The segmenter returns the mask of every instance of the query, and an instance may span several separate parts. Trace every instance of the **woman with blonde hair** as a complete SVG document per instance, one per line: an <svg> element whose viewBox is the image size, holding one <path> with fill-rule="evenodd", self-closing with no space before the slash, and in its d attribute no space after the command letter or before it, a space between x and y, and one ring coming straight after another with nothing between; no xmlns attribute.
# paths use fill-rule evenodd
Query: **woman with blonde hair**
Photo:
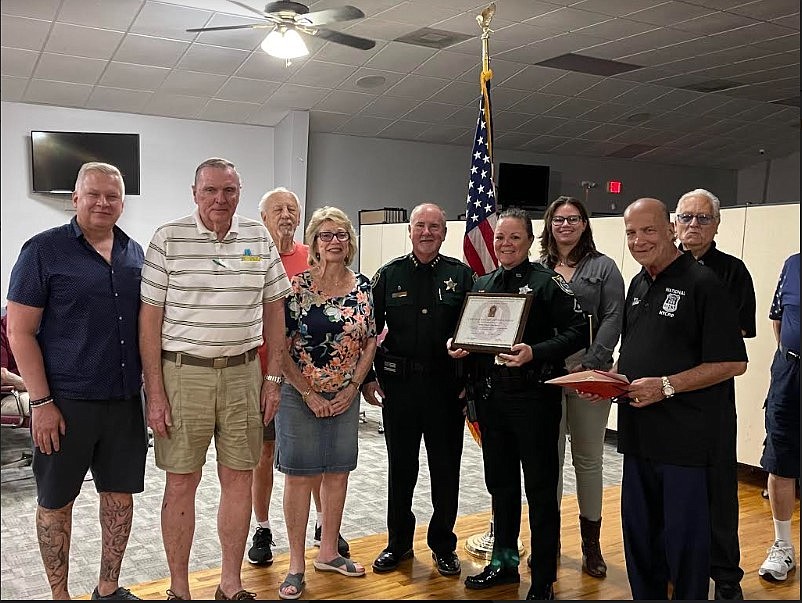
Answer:
<svg viewBox="0 0 802 603"><path fill-rule="evenodd" d="M286 301L285 317L288 341L282 364L285 379L276 416L276 468L285 474L284 511L290 549L289 573L278 589L282 599L298 599L303 593L305 566L305 537L310 508L310 494L319 483L323 516L320 549L314 564L315 570L337 572L346 576L360 577L365 575L364 566L340 555L337 547L349 474L357 465L360 386L372 364L376 346L376 332L370 279L348 268L357 251L356 234L349 218L338 208L327 206L314 211L306 230L310 269L291 278L291 292Z"/></svg>

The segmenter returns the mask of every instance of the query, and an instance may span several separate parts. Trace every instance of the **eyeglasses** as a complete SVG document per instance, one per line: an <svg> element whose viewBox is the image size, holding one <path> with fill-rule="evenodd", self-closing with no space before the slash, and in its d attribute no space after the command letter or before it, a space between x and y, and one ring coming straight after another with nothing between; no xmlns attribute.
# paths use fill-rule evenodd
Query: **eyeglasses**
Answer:
<svg viewBox="0 0 802 603"><path fill-rule="evenodd" d="M561 225L567 222L572 225L574 225L582 221L582 217L579 215L572 215L567 217L559 216L554 216L551 221L553 225Z"/></svg>
<svg viewBox="0 0 802 603"><path fill-rule="evenodd" d="M322 231L317 234L317 236L321 241L326 242L331 242L335 238L341 242L347 242L350 238L350 234L346 231L331 232L329 231Z"/></svg>
<svg viewBox="0 0 802 603"><path fill-rule="evenodd" d="M708 225L714 222L716 218L716 216L708 214L681 213L676 215L678 221L684 224L689 224L696 218L698 225Z"/></svg>

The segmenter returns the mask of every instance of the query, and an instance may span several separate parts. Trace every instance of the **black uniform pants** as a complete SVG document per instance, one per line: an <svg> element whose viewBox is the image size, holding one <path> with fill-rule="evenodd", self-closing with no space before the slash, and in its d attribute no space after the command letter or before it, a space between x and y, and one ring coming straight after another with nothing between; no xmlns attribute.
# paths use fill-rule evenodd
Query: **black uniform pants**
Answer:
<svg viewBox="0 0 802 603"><path fill-rule="evenodd" d="M559 476L558 439L561 416L560 389L540 386L532 382L525 393L509 393L493 388L488 398L480 401L477 408L481 432L486 486L493 499L494 537L494 558L505 558L504 550L515 550L517 559L517 543L520 530L521 506L521 467L523 467L524 486L529 507L529 523L531 534L532 568L532 586L540 588L557 581L557 556L560 528L560 515L556 495Z"/></svg>
<svg viewBox="0 0 802 603"><path fill-rule="evenodd" d="M738 529L739 523L739 511L737 465L737 422L733 398L732 406L727 408L725 417L720 426L718 450L714 462L707 470L708 493L710 509L711 535L711 562L710 577L717 583L739 583L745 572L739 567L740 553Z"/></svg>
<svg viewBox="0 0 802 603"><path fill-rule="evenodd" d="M389 463L387 520L388 530L388 550L401 554L412 548L416 519L412 511L413 492L418 479L421 438L425 445L430 476L433 513L428 527L427 542L434 553L443 554L456 550L457 538L453 530L458 510L459 481L464 429L464 415L454 387L447 388L434 376L417 375L403 378L388 377L380 380L386 396L382 412Z"/></svg>

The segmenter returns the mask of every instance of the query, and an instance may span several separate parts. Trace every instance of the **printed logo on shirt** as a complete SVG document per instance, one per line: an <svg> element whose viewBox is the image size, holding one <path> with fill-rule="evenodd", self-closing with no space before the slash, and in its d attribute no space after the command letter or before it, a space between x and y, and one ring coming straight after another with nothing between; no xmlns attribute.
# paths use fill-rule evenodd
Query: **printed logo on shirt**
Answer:
<svg viewBox="0 0 802 603"><path fill-rule="evenodd" d="M560 288L562 290L569 295L574 296L573 292L568 284L565 280L561 275L558 274L552 277L554 281Z"/></svg>
<svg viewBox="0 0 802 603"><path fill-rule="evenodd" d="M666 288L667 295L660 312L659 313L660 315L673 318L681 300L686 293L683 291L670 288Z"/></svg>

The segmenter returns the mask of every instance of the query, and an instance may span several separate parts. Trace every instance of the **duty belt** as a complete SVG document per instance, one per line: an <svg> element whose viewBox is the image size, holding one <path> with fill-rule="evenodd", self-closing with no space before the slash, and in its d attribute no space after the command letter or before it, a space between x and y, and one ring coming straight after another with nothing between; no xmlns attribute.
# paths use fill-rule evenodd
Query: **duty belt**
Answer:
<svg viewBox="0 0 802 603"><path fill-rule="evenodd" d="M182 352L162 351L161 355L163 359L173 362L180 366L182 364L219 369L241 365L254 360L258 354L256 347L241 354L233 356L226 356L210 358L194 356Z"/></svg>

